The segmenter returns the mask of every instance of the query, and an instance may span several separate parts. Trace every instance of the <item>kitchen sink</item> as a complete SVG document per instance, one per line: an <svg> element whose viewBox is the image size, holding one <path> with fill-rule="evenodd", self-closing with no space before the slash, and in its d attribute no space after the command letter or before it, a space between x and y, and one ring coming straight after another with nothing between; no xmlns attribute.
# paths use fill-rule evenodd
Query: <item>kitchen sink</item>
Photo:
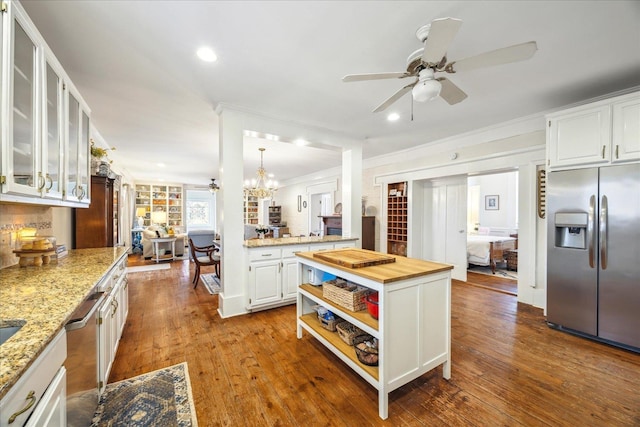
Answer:
<svg viewBox="0 0 640 427"><path fill-rule="evenodd" d="M10 338L22 328L26 323L26 321L18 319L10 319L8 320L0 320L0 345L1 345Z"/></svg>

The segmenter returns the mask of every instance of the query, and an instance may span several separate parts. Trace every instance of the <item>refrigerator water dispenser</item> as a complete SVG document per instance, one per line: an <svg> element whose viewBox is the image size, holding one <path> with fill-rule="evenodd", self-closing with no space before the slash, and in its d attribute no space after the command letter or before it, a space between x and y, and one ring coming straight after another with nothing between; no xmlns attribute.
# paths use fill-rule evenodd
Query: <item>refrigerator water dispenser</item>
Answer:
<svg viewBox="0 0 640 427"><path fill-rule="evenodd" d="M561 248L565 248L586 249L587 237L588 214L585 212L564 212L555 214L555 246Z"/></svg>

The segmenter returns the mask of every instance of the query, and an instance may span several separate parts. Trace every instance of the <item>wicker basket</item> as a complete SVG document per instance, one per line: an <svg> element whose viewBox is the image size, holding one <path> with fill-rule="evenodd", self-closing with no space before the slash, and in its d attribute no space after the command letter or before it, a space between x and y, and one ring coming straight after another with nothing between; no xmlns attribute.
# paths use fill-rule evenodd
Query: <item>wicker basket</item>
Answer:
<svg viewBox="0 0 640 427"><path fill-rule="evenodd" d="M325 319L319 315L318 316L318 320L323 328L335 333L337 324L344 322L340 317L334 316L335 317L333 320L329 320Z"/></svg>
<svg viewBox="0 0 640 427"><path fill-rule="evenodd" d="M378 352L377 341L370 335L362 335L354 338L354 347L358 360L365 365L374 366L378 365L379 356ZM375 343L376 347L369 347L364 342Z"/></svg>
<svg viewBox="0 0 640 427"><path fill-rule="evenodd" d="M340 337L346 344L350 345L354 345L354 339L359 336L367 334L364 331L352 324L347 321L343 321L336 325L337 332Z"/></svg>
<svg viewBox="0 0 640 427"><path fill-rule="evenodd" d="M332 281L323 282L323 297L331 301L344 308L346 308L352 311L360 311L366 309L366 303L364 302L364 298L369 289L347 282L340 282L333 280Z"/></svg>

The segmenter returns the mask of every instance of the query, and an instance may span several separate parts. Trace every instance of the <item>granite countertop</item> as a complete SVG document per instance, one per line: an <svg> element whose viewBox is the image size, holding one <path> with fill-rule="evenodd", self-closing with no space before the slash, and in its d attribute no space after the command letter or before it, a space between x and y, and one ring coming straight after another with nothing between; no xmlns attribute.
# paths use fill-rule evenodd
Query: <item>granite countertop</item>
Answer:
<svg viewBox="0 0 640 427"><path fill-rule="evenodd" d="M280 246L300 244L327 243L347 241L356 241L360 238L351 238L332 235L326 236L292 237L274 238L256 239L244 240L244 247L253 248L275 246Z"/></svg>
<svg viewBox="0 0 640 427"><path fill-rule="evenodd" d="M72 313L113 265L127 254L127 247L103 248L70 250L68 256L39 267L21 267L17 265L0 270L0 324L11 324L12 320L18 319L26 321L23 327L0 347L0 399L4 396L63 327Z"/></svg>

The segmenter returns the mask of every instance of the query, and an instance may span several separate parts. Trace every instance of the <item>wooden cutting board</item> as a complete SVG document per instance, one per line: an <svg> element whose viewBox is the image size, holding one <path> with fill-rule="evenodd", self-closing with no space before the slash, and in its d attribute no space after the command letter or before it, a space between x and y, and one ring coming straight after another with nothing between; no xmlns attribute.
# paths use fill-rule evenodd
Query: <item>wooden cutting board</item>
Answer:
<svg viewBox="0 0 640 427"><path fill-rule="evenodd" d="M338 249L340 250L324 251L318 252L313 254L314 257L338 265L351 268L358 268L378 265L390 263L394 263L396 261L395 257L370 251L366 251L358 249Z"/></svg>

